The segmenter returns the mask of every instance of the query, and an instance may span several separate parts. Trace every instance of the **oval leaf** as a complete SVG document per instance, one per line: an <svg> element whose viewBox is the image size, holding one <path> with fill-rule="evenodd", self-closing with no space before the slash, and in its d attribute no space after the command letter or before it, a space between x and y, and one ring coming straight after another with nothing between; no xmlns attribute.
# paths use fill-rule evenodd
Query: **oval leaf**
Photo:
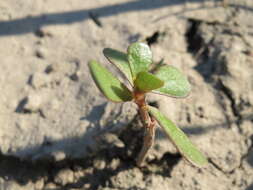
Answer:
<svg viewBox="0 0 253 190"><path fill-rule="evenodd" d="M134 43L129 46L127 51L128 55L128 61L130 65L132 76L134 81L136 78L138 73L144 71L148 71L148 69L150 65L152 62L152 53L148 45L143 43L137 43Z"/></svg>
<svg viewBox="0 0 253 190"><path fill-rule="evenodd" d="M127 54L121 52L110 48L105 48L103 51L103 53L108 60L110 62L116 66L126 77L129 81L132 86L133 84L133 82L131 72L130 66L128 62L127 55Z"/></svg>
<svg viewBox="0 0 253 190"><path fill-rule="evenodd" d="M177 127L174 123L167 118L157 109L153 107L149 106L149 113L155 118L174 144L182 155L189 161L195 165L198 166L202 166L206 164L207 164L207 160L203 154L195 147L184 133L184 132Z"/></svg>
<svg viewBox="0 0 253 190"><path fill-rule="evenodd" d="M116 102L123 102L132 100L132 95L128 88L115 77L113 76L111 72L110 72L105 68L101 65L95 61L91 61L90 63L89 61L89 67L93 78L97 86L104 95L110 100Z"/></svg>
<svg viewBox="0 0 253 190"><path fill-rule="evenodd" d="M162 66L153 74L165 82L164 86L160 88L155 90L154 92L161 94L170 96L175 97L186 97L189 93L191 91L191 87L190 84L185 76L176 68L172 66L168 65L164 66Z"/></svg>
<svg viewBox="0 0 253 190"><path fill-rule="evenodd" d="M137 87L137 89L144 92L148 92L161 87L164 85L164 82L158 78L154 75L150 73L143 71L144 72L139 72L136 79L134 83L135 87Z"/></svg>

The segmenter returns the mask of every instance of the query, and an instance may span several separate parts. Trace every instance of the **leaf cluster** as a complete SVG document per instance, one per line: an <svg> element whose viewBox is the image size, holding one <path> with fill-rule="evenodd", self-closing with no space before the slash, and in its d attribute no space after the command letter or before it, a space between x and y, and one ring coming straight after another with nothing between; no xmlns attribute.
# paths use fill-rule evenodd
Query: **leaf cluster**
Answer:
<svg viewBox="0 0 253 190"><path fill-rule="evenodd" d="M102 65L95 61L90 61L89 64L90 71L97 86L105 96L105 97L114 102L122 102L131 101L136 99L136 92L144 94L147 93L156 93L172 97L183 98L189 94L191 90L190 84L185 76L177 68L170 65L164 65L157 68L153 74L150 70L152 63L152 53L147 44L137 42L130 45L125 53L109 48L105 48L103 52L106 58L120 70L129 82L132 89L128 89L127 86L118 79ZM182 131L171 121L162 114L158 109L151 106L147 106L148 112L160 125L168 136L169 138L183 156L194 165L201 166L207 163L206 159L200 151L196 148Z"/></svg>

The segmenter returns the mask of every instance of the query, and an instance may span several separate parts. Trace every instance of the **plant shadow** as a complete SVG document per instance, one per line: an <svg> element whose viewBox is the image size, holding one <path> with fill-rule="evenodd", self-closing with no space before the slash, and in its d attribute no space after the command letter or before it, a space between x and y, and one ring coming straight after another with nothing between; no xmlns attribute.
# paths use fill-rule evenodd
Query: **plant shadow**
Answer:
<svg viewBox="0 0 253 190"><path fill-rule="evenodd" d="M115 134L124 144L124 146L118 146L109 142L101 141L102 148L82 158L67 158L57 161L50 158L46 159L44 158L33 161L29 160L22 160L16 157L0 154L0 177L6 180L13 180L21 185L25 185L31 182L35 182L41 178L45 179L45 183L53 182L56 175L63 169L69 169L75 172L79 171L83 173L75 182L60 186L60 185L54 190L61 190L75 188L82 188L87 184L91 185L89 189L96 189L100 186L103 186L111 180L111 177L116 176L120 172L132 169L136 167L135 160L142 146L142 141L144 130L141 126L140 118L138 116L126 127ZM167 153L159 160L153 160L149 161L148 166L139 170L144 174L155 173L167 177L171 177L170 173L181 158L179 154L173 154ZM211 126L197 127L197 131L195 125L193 128L189 127L184 131L189 135L202 135L211 131L212 130L218 130L223 123ZM72 138L60 140L54 143L62 144L84 141L87 137L93 135L89 134L85 134L81 137ZM95 165L97 161L105 163L103 168L100 168ZM34 149L40 150L40 147L34 146L35 147L25 148L23 151ZM252 152L248 158L248 162L253 165ZM249 115L243 119L253 120L253 115ZM56 151L65 151L62 147L58 146ZM82 148L82 145L76 145ZM251 186L246 190L250 190ZM95 127L94 130L98 130Z"/></svg>

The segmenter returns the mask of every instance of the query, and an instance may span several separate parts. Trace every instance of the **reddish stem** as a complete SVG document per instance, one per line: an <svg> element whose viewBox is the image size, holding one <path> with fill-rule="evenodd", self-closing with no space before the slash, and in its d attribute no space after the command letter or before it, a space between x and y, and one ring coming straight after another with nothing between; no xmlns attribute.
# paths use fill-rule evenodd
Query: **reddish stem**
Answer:
<svg viewBox="0 0 253 190"><path fill-rule="evenodd" d="M135 90L134 95L135 99L135 103L137 104L139 108L139 112L141 117L142 122L145 128L144 140L142 148L140 152L136 161L137 165L140 167L142 166L143 162L144 161L149 150L152 146L154 141L155 133L155 120L149 116L148 109L145 99L145 93L141 92Z"/></svg>

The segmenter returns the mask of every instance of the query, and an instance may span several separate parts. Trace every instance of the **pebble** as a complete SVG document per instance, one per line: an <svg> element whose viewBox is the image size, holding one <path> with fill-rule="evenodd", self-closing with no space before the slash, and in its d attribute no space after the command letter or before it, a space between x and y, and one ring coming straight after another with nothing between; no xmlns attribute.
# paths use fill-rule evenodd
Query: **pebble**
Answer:
<svg viewBox="0 0 253 190"><path fill-rule="evenodd" d="M45 59L47 54L47 51L45 49L41 48L40 48L36 50L35 53L36 57L40 58L41 59Z"/></svg>
<svg viewBox="0 0 253 190"><path fill-rule="evenodd" d="M42 190L44 186L44 180L42 178L40 179L37 181L36 181L35 185L34 185L36 190Z"/></svg>
<svg viewBox="0 0 253 190"><path fill-rule="evenodd" d="M115 158L111 161L110 166L110 168L113 170L115 170L119 167L120 163L120 159L119 158Z"/></svg>
<svg viewBox="0 0 253 190"><path fill-rule="evenodd" d="M107 163L103 160L95 159L93 162L93 164L96 169L103 170L105 168L106 164Z"/></svg>
<svg viewBox="0 0 253 190"><path fill-rule="evenodd" d="M35 112L38 111L42 104L42 97L41 95L36 93L31 93L33 94L28 95L28 101L26 105L25 106L26 109L30 110Z"/></svg>
<svg viewBox="0 0 253 190"><path fill-rule="evenodd" d="M54 158L54 160L58 162L59 161L61 161L65 159L66 157L66 156L65 152L59 151L55 152L52 153L52 154Z"/></svg>
<svg viewBox="0 0 253 190"><path fill-rule="evenodd" d="M57 187L57 185L53 183L49 183L47 184L46 184L44 188L46 190L50 190L58 188Z"/></svg>
<svg viewBox="0 0 253 190"><path fill-rule="evenodd" d="M38 73L35 73L32 75L31 84L33 87L37 89L47 85L51 82L50 77L48 74L44 73L36 72Z"/></svg>
<svg viewBox="0 0 253 190"><path fill-rule="evenodd" d="M54 179L55 183L60 184L63 186L67 185L65 184L73 183L74 181L74 174L72 170L68 169L64 169L62 170L56 175Z"/></svg>

